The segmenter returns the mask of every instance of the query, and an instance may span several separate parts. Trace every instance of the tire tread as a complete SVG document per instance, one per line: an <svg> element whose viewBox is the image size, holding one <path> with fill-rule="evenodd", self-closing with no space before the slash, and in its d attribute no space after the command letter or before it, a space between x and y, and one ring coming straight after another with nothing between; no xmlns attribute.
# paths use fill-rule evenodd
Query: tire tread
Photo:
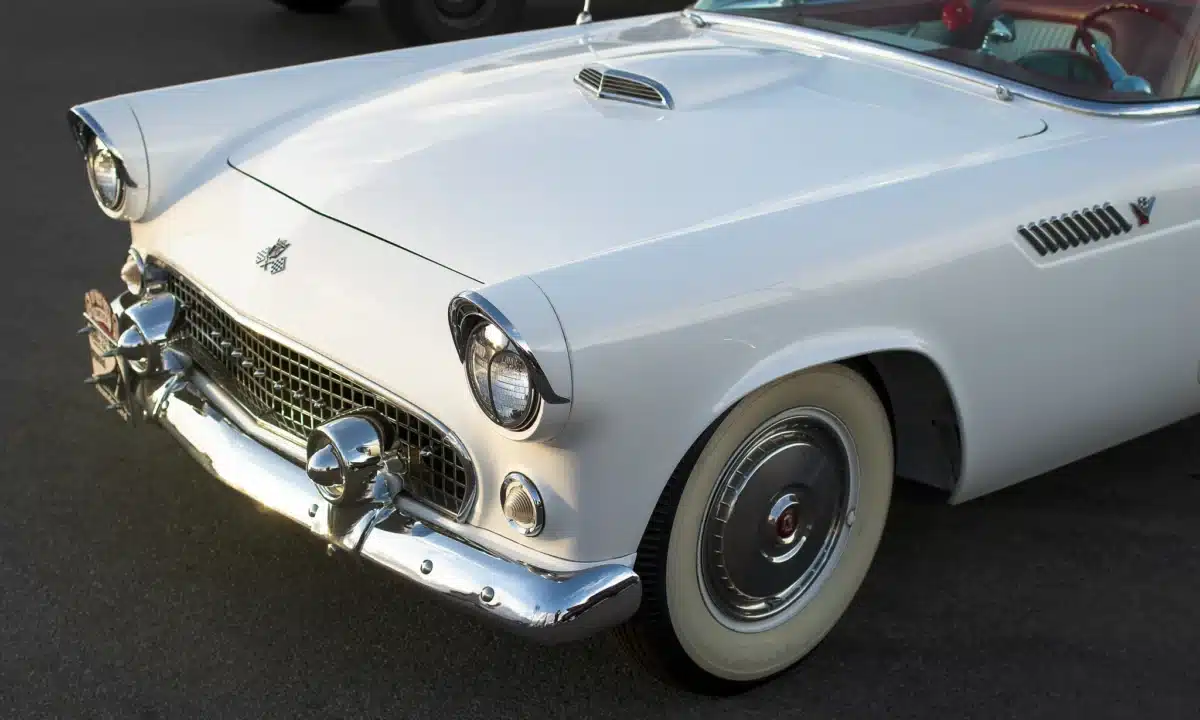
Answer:
<svg viewBox="0 0 1200 720"><path fill-rule="evenodd" d="M658 680L698 694L714 696L729 696L750 690L763 682L739 683L713 677L694 664L676 637L668 614L666 592L661 569L665 567L670 533L675 519L676 509L693 465L714 431L725 419L728 413L717 419L689 450L671 475L653 510L637 552L634 568L642 582L642 601L633 618L613 630L614 636L629 658Z"/></svg>
<svg viewBox="0 0 1200 720"><path fill-rule="evenodd" d="M658 680L697 694L724 697L744 693L771 681L802 663L823 643L824 637L796 663L768 676L753 681L732 681L709 674L693 661L678 640L669 614L665 577L669 539L679 504L694 466L713 435L729 416L744 406L744 400L733 405L698 438L672 473L653 510L638 548L634 569L642 581L642 602L632 618L612 631L618 643L633 661ZM832 364L829 368L859 380L879 403L886 417L887 411L877 393L863 374L841 364ZM790 379L786 376L760 388L756 395Z"/></svg>

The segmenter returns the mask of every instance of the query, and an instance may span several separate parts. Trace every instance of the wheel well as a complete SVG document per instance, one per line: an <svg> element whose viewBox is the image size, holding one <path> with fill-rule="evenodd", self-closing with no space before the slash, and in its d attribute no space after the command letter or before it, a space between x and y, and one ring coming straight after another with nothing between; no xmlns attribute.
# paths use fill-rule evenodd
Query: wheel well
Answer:
<svg viewBox="0 0 1200 720"><path fill-rule="evenodd" d="M897 476L949 491L954 490L960 475L962 460L962 443L959 418L950 388L939 368L927 356L911 351L885 351L850 358L840 362L861 373L874 387L886 407L892 426Z"/></svg>
<svg viewBox="0 0 1200 720"><path fill-rule="evenodd" d="M898 477L950 492L957 486L962 462L962 444L959 418L950 388L941 371L927 356L911 351L894 350L865 354L836 361L861 374L871 385L884 404L892 428L896 473ZM685 481L690 469L714 431L738 403L734 403L711 422L694 441L673 471L668 487ZM659 503L668 494L665 488Z"/></svg>

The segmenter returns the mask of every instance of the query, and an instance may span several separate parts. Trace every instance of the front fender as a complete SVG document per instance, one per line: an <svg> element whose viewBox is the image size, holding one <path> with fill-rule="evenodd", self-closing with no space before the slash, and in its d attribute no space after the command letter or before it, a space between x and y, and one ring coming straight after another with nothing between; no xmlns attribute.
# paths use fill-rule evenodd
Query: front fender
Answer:
<svg viewBox="0 0 1200 720"><path fill-rule="evenodd" d="M713 409L713 417L718 417L744 397L776 380L812 367L872 353L894 351L912 351L931 359L937 355L927 342L911 331L892 327L863 327L836 331L802 339L781 348L757 362L727 390Z"/></svg>
<svg viewBox="0 0 1200 720"><path fill-rule="evenodd" d="M127 103L119 99L109 99L71 108L68 115L68 121L80 152L86 158L88 144L96 137L116 155L125 174L127 197L120 211L120 220L137 221L146 211L150 178L148 161L140 127L137 119Z"/></svg>
<svg viewBox="0 0 1200 720"><path fill-rule="evenodd" d="M75 107L96 116L115 137L121 152L144 161L148 191L142 213L128 219L149 221L224 170L231 152L270 131L293 125L298 128L334 109L381 92L418 81L430 73L449 70L458 64L510 49L581 32L577 27L570 26L362 55L153 89L88 102Z"/></svg>
<svg viewBox="0 0 1200 720"><path fill-rule="evenodd" d="M532 357L530 370L539 375L551 394L544 396L539 418L530 429L519 432L511 432L497 426L494 430L507 439L525 441L546 441L556 436L569 420L573 390L573 380L567 342L553 306L537 284L527 276L520 276L458 296L473 298L469 303L499 326ZM452 335L458 333L457 321L452 305L450 321ZM535 378L535 387L541 383Z"/></svg>

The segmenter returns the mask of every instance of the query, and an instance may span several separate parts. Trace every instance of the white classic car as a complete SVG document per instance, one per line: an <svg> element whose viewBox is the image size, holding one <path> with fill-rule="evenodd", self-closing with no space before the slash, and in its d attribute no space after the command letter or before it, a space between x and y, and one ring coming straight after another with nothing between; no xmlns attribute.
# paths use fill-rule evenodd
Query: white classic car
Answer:
<svg viewBox="0 0 1200 720"><path fill-rule="evenodd" d="M894 475L942 488L952 504L978 497L1200 412L1200 116L1196 4L1171 0L1096 6L1084 0L703 2L681 12L375 54L130 94L77 106L68 114L100 209L133 230L120 296L88 292L85 307L95 387L128 422L163 425L221 481L311 530L333 551L368 559L478 615L545 642L572 640L609 627L656 676L703 693L734 693L770 678L803 658L837 623L864 578L885 527Z"/></svg>

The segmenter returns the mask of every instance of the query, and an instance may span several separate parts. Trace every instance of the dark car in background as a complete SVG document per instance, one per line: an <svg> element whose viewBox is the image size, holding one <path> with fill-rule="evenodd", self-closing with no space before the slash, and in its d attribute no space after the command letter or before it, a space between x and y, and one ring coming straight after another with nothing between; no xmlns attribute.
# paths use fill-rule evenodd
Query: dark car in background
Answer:
<svg viewBox="0 0 1200 720"><path fill-rule="evenodd" d="M379 7L390 30L402 41L408 43L436 43L511 32L521 27L528 0L378 0ZM602 10L611 10L610 5L617 6L623 14L651 13L681 8L688 3L684 0L673 2L665 0L625 0L624 2L602 3ZM346 6L352 0L272 0L277 4L295 12L309 14L333 14ZM541 0L541 4L574 8L583 8L584 0Z"/></svg>

